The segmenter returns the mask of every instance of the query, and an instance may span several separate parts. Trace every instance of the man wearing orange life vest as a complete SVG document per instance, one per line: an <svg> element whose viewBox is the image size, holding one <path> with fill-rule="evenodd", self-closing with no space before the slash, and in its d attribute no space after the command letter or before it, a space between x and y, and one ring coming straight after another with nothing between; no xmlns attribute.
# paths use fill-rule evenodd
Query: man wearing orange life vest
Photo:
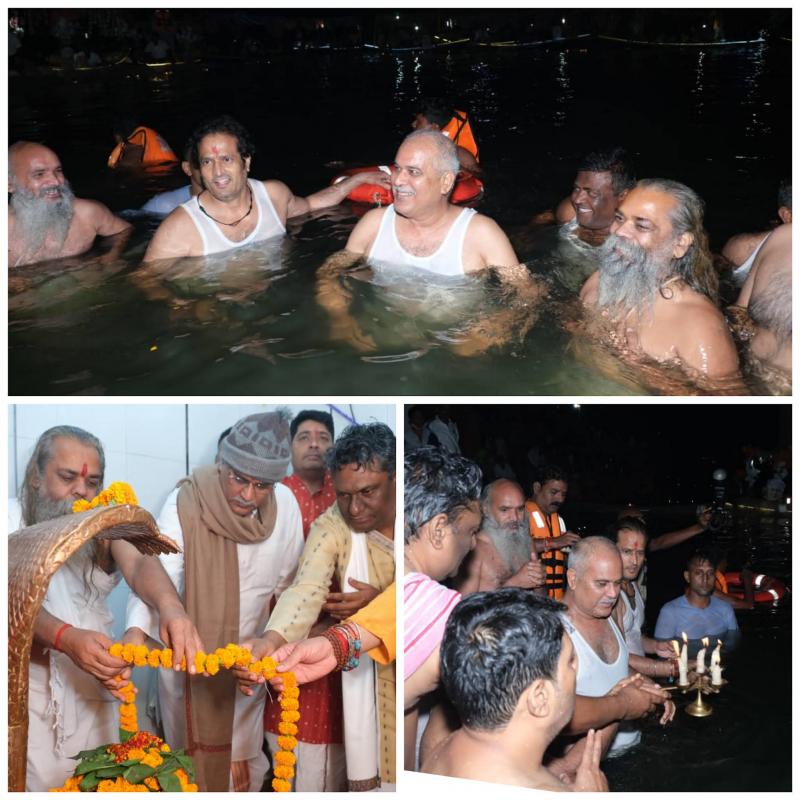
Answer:
<svg viewBox="0 0 800 800"><path fill-rule="evenodd" d="M153 129L133 123L128 119L115 124L114 137L116 144L108 159L108 166L113 169L119 166L151 166L159 164L166 164L179 161L177 157L167 142Z"/></svg>
<svg viewBox="0 0 800 800"><path fill-rule="evenodd" d="M557 600L561 600L566 589L566 553L563 551L581 539L577 534L567 531L565 523L558 511L566 499L568 487L566 476L562 470L554 466L545 466L540 469L537 479L532 483L532 499L526 503L526 512L528 517L531 535L534 541L534 547L547 571L546 585L548 596Z"/></svg>
<svg viewBox="0 0 800 800"><path fill-rule="evenodd" d="M435 129L439 130L456 144L458 157L461 170L476 176L480 176L482 172L479 162L478 148L467 113L461 110L449 109L438 101L426 101L415 110L412 125L413 130Z"/></svg>

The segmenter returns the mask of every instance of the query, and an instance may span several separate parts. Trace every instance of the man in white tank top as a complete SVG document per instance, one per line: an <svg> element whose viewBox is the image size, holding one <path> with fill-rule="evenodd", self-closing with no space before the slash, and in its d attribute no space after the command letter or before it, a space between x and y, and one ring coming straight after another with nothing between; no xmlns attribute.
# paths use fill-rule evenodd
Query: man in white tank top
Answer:
<svg viewBox="0 0 800 800"><path fill-rule="evenodd" d="M563 600L568 610L564 615L566 631L572 640L578 658L577 697L603 698L629 676L628 650L621 632L611 617L619 596L622 579L622 561L616 546L605 537L595 536L582 539L570 552L567 574L568 589ZM619 723L626 715L610 717L597 725L604 753L632 745L639 732L619 732ZM669 695L653 684L645 684L640 677L641 689L652 692L652 701L665 704L661 724L666 724L674 714L674 704L668 699ZM585 736L567 755L563 761L572 764L574 769L585 745Z"/></svg>
<svg viewBox="0 0 800 800"><path fill-rule="evenodd" d="M325 280L331 272L343 271L362 257L369 263L421 269L440 276L465 276L492 268L502 282L514 290L516 298L509 301L503 313L481 321L480 335L470 336L453 350L462 355L471 355L506 341L512 329L522 337L535 320L530 304L541 295L526 267L520 263L506 235L493 220L468 208L455 207L449 200L459 169L458 157L453 142L436 130L426 129L409 133L399 148L392 171L393 204L371 210L356 225L347 242L345 253L329 260L320 272L320 279ZM329 282L317 296L334 319L334 330L349 331L351 344L365 350L364 340L347 316L346 305L330 291L335 287Z"/></svg>
<svg viewBox="0 0 800 800"><path fill-rule="evenodd" d="M225 115L205 123L194 131L189 141L191 164L200 170L204 190L174 210L159 226L145 253L144 261L206 255L222 252L285 234L286 219L339 204L354 188L363 183L387 183L389 178L381 172L360 173L304 198L295 196L286 184L276 180L259 181L248 178L254 148L249 133L235 120Z"/></svg>

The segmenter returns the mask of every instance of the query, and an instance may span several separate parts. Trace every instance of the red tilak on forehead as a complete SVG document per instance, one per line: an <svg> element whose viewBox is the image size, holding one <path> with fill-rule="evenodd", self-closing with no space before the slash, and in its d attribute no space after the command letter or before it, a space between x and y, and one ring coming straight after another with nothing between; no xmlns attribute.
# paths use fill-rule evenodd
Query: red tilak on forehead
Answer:
<svg viewBox="0 0 800 800"><path fill-rule="evenodd" d="M212 152L216 155L220 154L219 153L219 147L215 145L216 146L212 146Z"/></svg>
<svg viewBox="0 0 800 800"><path fill-rule="evenodd" d="M88 472L88 464L84 463L81 471L80 476L84 478L87 476Z"/></svg>

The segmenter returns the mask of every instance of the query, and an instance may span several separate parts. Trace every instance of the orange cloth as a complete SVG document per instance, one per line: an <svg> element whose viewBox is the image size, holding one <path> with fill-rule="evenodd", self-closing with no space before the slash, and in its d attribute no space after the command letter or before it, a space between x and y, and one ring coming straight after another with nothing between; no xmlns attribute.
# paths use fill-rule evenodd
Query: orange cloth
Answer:
<svg viewBox="0 0 800 800"><path fill-rule="evenodd" d="M457 145L466 149L479 161L478 148L468 117L467 113L456 109L452 118L441 130Z"/></svg>
<svg viewBox="0 0 800 800"><path fill-rule="evenodd" d="M396 656L396 582L392 582L385 590L378 595L368 604L349 619L368 631L381 640L381 644L366 652L379 664L388 664L395 660Z"/></svg>
<svg viewBox="0 0 800 800"><path fill-rule="evenodd" d="M715 590L725 594L729 593L728 592L728 585L727 580L722 572L717 570L715 573Z"/></svg>
<svg viewBox="0 0 800 800"><path fill-rule="evenodd" d="M550 598L560 601L563 597L566 589L566 556L562 550L548 550L540 554L540 559L545 565L547 574L546 581L547 593ZM535 539L551 538L556 539L562 535L562 522L558 513L551 514L549 519L534 501L528 501L525 506L528 517L530 534Z"/></svg>
<svg viewBox="0 0 800 800"><path fill-rule="evenodd" d="M153 129L139 126L123 142L116 145L108 159L108 166L114 168L118 165L126 144L138 146L143 148L141 165L150 165L174 162L179 160L165 140Z"/></svg>

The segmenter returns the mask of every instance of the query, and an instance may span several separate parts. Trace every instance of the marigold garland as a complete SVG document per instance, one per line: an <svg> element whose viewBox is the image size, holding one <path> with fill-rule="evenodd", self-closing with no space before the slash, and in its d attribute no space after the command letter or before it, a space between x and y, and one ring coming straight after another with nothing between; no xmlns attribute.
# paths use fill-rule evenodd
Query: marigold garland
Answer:
<svg viewBox="0 0 800 800"><path fill-rule="evenodd" d="M124 482L113 482L90 501L82 499L77 500L73 503L72 508L73 513L77 513L89 510L100 506L121 505L127 504L132 505L138 505L138 500L132 487L128 484Z"/></svg>

